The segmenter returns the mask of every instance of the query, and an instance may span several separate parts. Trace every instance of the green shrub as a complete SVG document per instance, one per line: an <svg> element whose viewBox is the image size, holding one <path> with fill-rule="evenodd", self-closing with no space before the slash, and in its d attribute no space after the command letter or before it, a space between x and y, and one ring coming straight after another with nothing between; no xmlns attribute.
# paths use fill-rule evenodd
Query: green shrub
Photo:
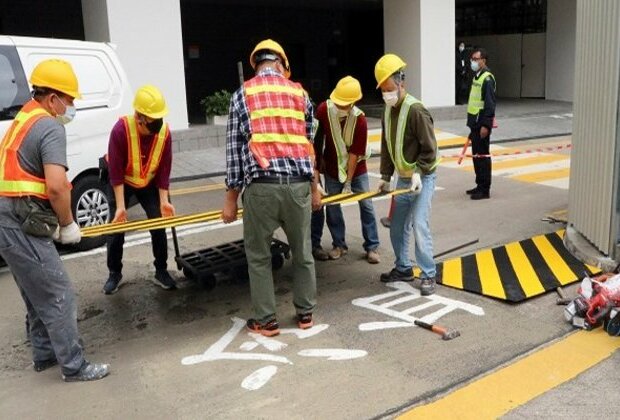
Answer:
<svg viewBox="0 0 620 420"><path fill-rule="evenodd" d="M222 115L228 115L229 105L232 94L223 89L218 91L211 95L207 96L200 101L200 104L203 108L207 116Z"/></svg>

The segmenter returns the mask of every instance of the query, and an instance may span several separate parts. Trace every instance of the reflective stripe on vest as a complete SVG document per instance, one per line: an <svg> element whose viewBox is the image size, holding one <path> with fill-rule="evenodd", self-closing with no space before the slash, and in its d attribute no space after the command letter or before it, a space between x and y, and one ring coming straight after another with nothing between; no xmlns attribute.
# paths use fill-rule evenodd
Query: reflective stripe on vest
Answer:
<svg viewBox="0 0 620 420"><path fill-rule="evenodd" d="M331 136L333 140L338 160L338 174L339 182L344 183L347 179L348 160L349 158L348 152L354 140L355 129L358 117L365 114L358 107L354 106L346 119L343 128L337 113L338 109L331 100L326 100ZM367 143L366 155L358 157L358 162L369 158L369 147Z"/></svg>
<svg viewBox="0 0 620 420"><path fill-rule="evenodd" d="M275 158L309 158L312 146L307 137L305 116L306 108L306 93L300 85L282 77L274 76L257 76L244 83L244 94L250 117L251 135L249 143L250 151L263 170L270 166L269 160Z"/></svg>
<svg viewBox="0 0 620 420"><path fill-rule="evenodd" d="M42 118L52 116L34 100L29 100L22 108L16 116L0 144L0 196L11 196L15 197L28 196L35 196L44 199L48 199L45 181L45 179L31 174L25 171L19 164L18 151L23 141L35 123Z"/></svg>
<svg viewBox="0 0 620 420"><path fill-rule="evenodd" d="M478 115L480 111L484 108L484 101L482 97L482 86L485 80L490 76L495 82L494 76L489 72L485 70L476 80L475 76L472 82L469 98L467 110L468 114Z"/></svg>
<svg viewBox="0 0 620 420"><path fill-rule="evenodd" d="M160 163L168 133L168 124L164 123L159 132L153 140L148 157L145 164L143 166L141 155L141 143L136 121L134 115L122 117L121 119L124 123L128 145L128 162L125 172L124 181L128 184L136 188L144 188L151 182L155 175Z"/></svg>

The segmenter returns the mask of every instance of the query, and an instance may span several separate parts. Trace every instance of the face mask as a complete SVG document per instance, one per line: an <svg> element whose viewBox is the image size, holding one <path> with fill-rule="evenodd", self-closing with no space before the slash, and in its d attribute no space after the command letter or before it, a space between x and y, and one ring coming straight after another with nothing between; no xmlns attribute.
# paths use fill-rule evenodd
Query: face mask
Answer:
<svg viewBox="0 0 620 420"><path fill-rule="evenodd" d="M400 91L396 90L395 91L383 92L382 95L384 101L386 105L390 107L394 107L398 101L399 97L399 92Z"/></svg>
<svg viewBox="0 0 620 420"><path fill-rule="evenodd" d="M163 119L156 119L149 123L145 123L146 128L148 129L151 134L154 134L159 133L163 125Z"/></svg>
<svg viewBox="0 0 620 420"><path fill-rule="evenodd" d="M459 51L462 52L464 51L464 46L459 46Z"/></svg>
<svg viewBox="0 0 620 420"><path fill-rule="evenodd" d="M59 98L59 99L65 106L65 110L64 114L57 114L55 118L59 123L63 125L67 124L73 120L76 114L76 110L75 106L70 105L66 105L63 100Z"/></svg>
<svg viewBox="0 0 620 420"><path fill-rule="evenodd" d="M343 119L348 117L349 111L347 110L337 109L337 116L339 119Z"/></svg>
<svg viewBox="0 0 620 420"><path fill-rule="evenodd" d="M471 61L470 68L471 66L472 71L477 72L479 69L479 62L477 61Z"/></svg>

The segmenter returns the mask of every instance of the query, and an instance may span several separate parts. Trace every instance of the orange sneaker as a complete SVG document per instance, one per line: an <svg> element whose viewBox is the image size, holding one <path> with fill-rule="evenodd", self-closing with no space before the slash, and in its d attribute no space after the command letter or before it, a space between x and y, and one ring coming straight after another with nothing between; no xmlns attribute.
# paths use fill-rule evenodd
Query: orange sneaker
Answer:
<svg viewBox="0 0 620 420"><path fill-rule="evenodd" d="M297 319L298 327L301 329L308 329L312 327L313 326L313 322L312 313L307 313L305 314L299 314L297 315Z"/></svg>
<svg viewBox="0 0 620 420"><path fill-rule="evenodd" d="M263 324L255 319L249 319L246 324L246 328L252 332L258 333L264 336L271 337L279 335L280 333L279 324L275 318Z"/></svg>

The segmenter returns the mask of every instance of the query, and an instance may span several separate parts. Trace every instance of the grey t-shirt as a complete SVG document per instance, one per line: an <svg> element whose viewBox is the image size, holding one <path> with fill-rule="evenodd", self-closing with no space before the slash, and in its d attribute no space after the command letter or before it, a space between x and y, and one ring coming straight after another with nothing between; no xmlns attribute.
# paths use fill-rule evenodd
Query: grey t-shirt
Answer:
<svg viewBox="0 0 620 420"><path fill-rule="evenodd" d="M25 171L40 178L44 178L44 164L55 164L63 166L67 169L66 136L65 128L53 118L42 118L34 124L27 135L24 139L18 151L18 157L20 165ZM0 226L14 228L18 228L21 224L14 214L13 207L14 198L8 197L0 197Z"/></svg>

